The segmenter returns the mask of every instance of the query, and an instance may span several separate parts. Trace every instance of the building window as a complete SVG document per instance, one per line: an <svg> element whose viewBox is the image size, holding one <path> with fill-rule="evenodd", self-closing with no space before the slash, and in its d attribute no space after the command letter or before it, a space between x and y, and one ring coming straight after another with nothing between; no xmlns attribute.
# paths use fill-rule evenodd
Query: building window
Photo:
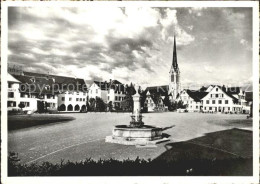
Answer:
<svg viewBox="0 0 260 184"><path fill-rule="evenodd" d="M8 83L8 88L12 88L12 83Z"/></svg>
<svg viewBox="0 0 260 184"><path fill-rule="evenodd" d="M98 93L98 89L96 89L96 93Z"/></svg>
<svg viewBox="0 0 260 184"><path fill-rule="evenodd" d="M209 104L209 100L206 100L206 104Z"/></svg>
<svg viewBox="0 0 260 184"><path fill-rule="evenodd" d="M228 112L230 109L230 107L228 107Z"/></svg>
<svg viewBox="0 0 260 184"><path fill-rule="evenodd" d="M69 97L69 101L72 101L72 97Z"/></svg>
<svg viewBox="0 0 260 184"><path fill-rule="evenodd" d="M83 98L83 101L85 101L85 98Z"/></svg>
<svg viewBox="0 0 260 184"><path fill-rule="evenodd" d="M212 107L209 107L209 110L212 110Z"/></svg>
<svg viewBox="0 0 260 184"><path fill-rule="evenodd" d="M10 107L16 107L16 102L12 101L8 101L7 106Z"/></svg>
<svg viewBox="0 0 260 184"><path fill-rule="evenodd" d="M20 103L25 105L25 107L29 107L30 105L30 103L28 102L20 102Z"/></svg>
<svg viewBox="0 0 260 184"><path fill-rule="evenodd" d="M215 100L212 100L212 104L215 104Z"/></svg>
<svg viewBox="0 0 260 184"><path fill-rule="evenodd" d="M206 107L203 108L206 110Z"/></svg>
<svg viewBox="0 0 260 184"><path fill-rule="evenodd" d="M82 101L82 98L80 98L80 101Z"/></svg>
<svg viewBox="0 0 260 184"><path fill-rule="evenodd" d="M79 101L79 98L76 98L76 101Z"/></svg>
<svg viewBox="0 0 260 184"><path fill-rule="evenodd" d="M50 99L52 95L48 94L47 95L47 99Z"/></svg>
<svg viewBox="0 0 260 184"><path fill-rule="evenodd" d="M20 97L23 97L21 98L25 97L25 93L20 93Z"/></svg>
<svg viewBox="0 0 260 184"><path fill-rule="evenodd" d="M116 95L115 98L116 102L118 98Z"/></svg>
<svg viewBox="0 0 260 184"><path fill-rule="evenodd" d="M210 94L211 98L213 97L212 93L211 96Z"/></svg>
<svg viewBox="0 0 260 184"><path fill-rule="evenodd" d="M221 104L222 104L222 100L218 100L218 103Z"/></svg>
<svg viewBox="0 0 260 184"><path fill-rule="evenodd" d="M8 92L8 98L13 98L14 96L14 92Z"/></svg>
<svg viewBox="0 0 260 184"><path fill-rule="evenodd" d="M218 88L216 88L216 91L218 91Z"/></svg>
<svg viewBox="0 0 260 184"><path fill-rule="evenodd" d="M225 100L225 104L228 104L228 100Z"/></svg>
<svg viewBox="0 0 260 184"><path fill-rule="evenodd" d="M198 106L196 106L196 109L198 109Z"/></svg>
<svg viewBox="0 0 260 184"><path fill-rule="evenodd" d="M110 88L108 91L108 95L110 92Z"/></svg>
<svg viewBox="0 0 260 184"><path fill-rule="evenodd" d="M218 94L216 94L216 98L218 98Z"/></svg>
<svg viewBox="0 0 260 184"><path fill-rule="evenodd" d="M108 96L108 102L110 100L110 96Z"/></svg>
<svg viewBox="0 0 260 184"><path fill-rule="evenodd" d="M61 100L64 101L65 101L65 97L62 97Z"/></svg>

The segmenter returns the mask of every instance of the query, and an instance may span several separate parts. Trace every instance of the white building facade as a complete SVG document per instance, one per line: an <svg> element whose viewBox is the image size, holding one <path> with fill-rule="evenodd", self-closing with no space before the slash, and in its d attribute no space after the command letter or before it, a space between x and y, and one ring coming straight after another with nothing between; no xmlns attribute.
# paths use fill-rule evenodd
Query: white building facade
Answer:
<svg viewBox="0 0 260 184"><path fill-rule="evenodd" d="M216 86L211 89L211 90L203 99L202 97L203 111L206 112L213 112L232 113L243 113L243 109L247 109L246 104L242 104L239 99L235 97L235 96L228 92L228 90L219 86Z"/></svg>
<svg viewBox="0 0 260 184"><path fill-rule="evenodd" d="M59 111L68 112L83 112L87 110L87 105L86 107L87 99L87 93L82 92L70 91L66 91L59 94L58 95L58 104L59 108L58 109Z"/></svg>
<svg viewBox="0 0 260 184"><path fill-rule="evenodd" d="M113 106L116 107L121 107L121 104L122 102L125 98L126 94L125 90L125 86L123 84L116 80L110 80L110 82L104 82L94 81L92 85L90 86L88 95L89 97L89 99L94 98L94 99L98 97L100 98L106 103L112 102Z"/></svg>
<svg viewBox="0 0 260 184"><path fill-rule="evenodd" d="M202 103L199 97L198 96L200 95L195 95L199 92L195 91L193 92L189 90L185 89L181 91L178 96L177 101L182 101L184 106L186 106L186 110L189 112L197 112L201 111L202 107Z"/></svg>
<svg viewBox="0 0 260 184"><path fill-rule="evenodd" d="M87 92L82 91L82 85L85 84L84 79L78 79L66 77L56 76L53 75L51 76L44 74L25 72L25 74L14 75L8 74L8 111L16 111L20 109L19 104L22 103L26 107L22 108L23 111L38 112L54 111L75 112L82 112L87 111L87 105L86 107L87 99ZM72 91L61 88L57 89L52 88L52 86L56 86L62 85L67 86L78 85L77 82L79 82L80 89L77 91Z"/></svg>

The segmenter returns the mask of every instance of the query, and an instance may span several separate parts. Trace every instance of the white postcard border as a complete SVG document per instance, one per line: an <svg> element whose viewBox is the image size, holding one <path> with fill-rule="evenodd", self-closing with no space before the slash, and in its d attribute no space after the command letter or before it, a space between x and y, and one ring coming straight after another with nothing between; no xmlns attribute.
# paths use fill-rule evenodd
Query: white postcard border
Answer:
<svg viewBox="0 0 260 184"><path fill-rule="evenodd" d="M1 147L1 180L3 184L20 183L68 183L94 183L92 184L101 183L120 183L128 184L137 183L135 184L144 183L179 183L227 183L259 183L259 54L259 2L253 1L174 1L170 2L162 1L139 1L131 2L127 1L113 2L109 1L79 2L63 1L65 2L45 2L32 2L16 1L14 2L2 2L1 20L1 28L2 32L1 41L1 110L1 138L2 142ZM50 6L55 7L84 6L104 6L108 9L108 6L119 7L129 6L156 7L253 7L253 102L254 100L253 109L254 116L253 123L253 168L254 166L253 176L247 177L213 177L209 176L205 177L179 177L175 176L169 177L159 177L155 176L151 177L7 177L7 143L8 139L7 130L7 103L6 99L7 95L7 71L7 42L8 38L7 25L7 8L11 6L18 6L22 7L29 6L35 6L46 7Z"/></svg>

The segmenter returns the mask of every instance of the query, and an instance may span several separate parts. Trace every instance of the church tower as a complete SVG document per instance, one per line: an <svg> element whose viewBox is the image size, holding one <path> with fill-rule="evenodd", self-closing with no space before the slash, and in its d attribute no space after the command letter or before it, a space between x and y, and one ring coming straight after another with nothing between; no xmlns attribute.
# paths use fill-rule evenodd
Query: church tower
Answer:
<svg viewBox="0 0 260 184"><path fill-rule="evenodd" d="M180 72L177 61L176 43L175 36L174 37L174 41L173 56L171 68L169 74L169 93L171 101L175 101L177 96L180 92L181 88L180 79Z"/></svg>

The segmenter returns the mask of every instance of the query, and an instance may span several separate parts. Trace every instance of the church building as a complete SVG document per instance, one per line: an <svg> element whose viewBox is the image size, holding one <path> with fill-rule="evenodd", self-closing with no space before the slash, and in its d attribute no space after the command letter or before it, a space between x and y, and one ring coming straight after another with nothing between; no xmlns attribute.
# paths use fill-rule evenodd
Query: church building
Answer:
<svg viewBox="0 0 260 184"><path fill-rule="evenodd" d="M177 57L176 44L175 35L174 37L174 41L173 56L171 68L169 74L169 89L168 93L172 102L175 101L176 101L177 97L181 90L180 75L180 71L178 66Z"/></svg>
<svg viewBox="0 0 260 184"><path fill-rule="evenodd" d="M144 106L147 110L148 112L159 111L163 111L168 108L169 103L172 102L177 101L178 94L180 93L181 89L180 76L180 72L177 60L177 59L176 39L174 35L173 55L172 62L169 73L169 83L168 85L160 86L147 87L144 92L145 101L144 102Z"/></svg>

